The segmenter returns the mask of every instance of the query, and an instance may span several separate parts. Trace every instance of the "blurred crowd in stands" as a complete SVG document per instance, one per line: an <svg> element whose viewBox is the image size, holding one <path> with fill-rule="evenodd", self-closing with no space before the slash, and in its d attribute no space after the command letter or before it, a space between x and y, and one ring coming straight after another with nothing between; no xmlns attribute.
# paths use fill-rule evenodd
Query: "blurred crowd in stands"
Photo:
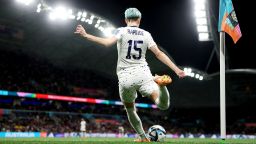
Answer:
<svg viewBox="0 0 256 144"><path fill-rule="evenodd" d="M15 98L11 103L7 103L12 98L0 98L1 107L0 110L0 131L27 131L50 132L62 133L67 132L79 132L81 117L85 118L87 122L87 132L92 133L118 133L118 126L122 125L125 129L125 133L135 133L128 122L123 106L100 105L76 103L71 104L68 102L62 102L56 101L50 102L46 105L42 105L42 103L47 103L47 100L41 100L33 105L29 99L23 99L23 102L19 102L21 98ZM219 133L219 118L218 113L214 114L213 112L219 110L207 109L203 110L197 109L174 109L168 114L160 113L160 110L156 109L147 109L139 108L138 113L141 117L146 132L151 125L158 124L162 125L166 129L167 133L178 134L208 134ZM238 117L235 115L228 115L227 126L227 134L256 134L256 116L246 117Z"/></svg>
<svg viewBox="0 0 256 144"><path fill-rule="evenodd" d="M75 113L66 113L44 112L38 112L18 111L8 111L11 113L7 115L0 116L0 131L9 132L45 132L49 133L51 132L55 133L76 132L80 132L80 121L83 115ZM119 116L111 117L110 115L102 114L103 115L97 114L92 115L84 115L84 117L89 117L85 120L87 121L86 129L88 133L118 133L118 126L122 125L125 129L126 133L134 133L129 125L128 121L123 116Z"/></svg>

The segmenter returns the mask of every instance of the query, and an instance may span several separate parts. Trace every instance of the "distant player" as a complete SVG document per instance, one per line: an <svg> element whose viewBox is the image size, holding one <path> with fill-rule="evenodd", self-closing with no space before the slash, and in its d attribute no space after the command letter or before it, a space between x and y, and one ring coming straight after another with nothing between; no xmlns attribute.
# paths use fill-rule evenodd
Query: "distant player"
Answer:
<svg viewBox="0 0 256 144"><path fill-rule="evenodd" d="M80 137L85 137L86 131L86 122L84 118L82 118L80 124Z"/></svg>
<svg viewBox="0 0 256 144"><path fill-rule="evenodd" d="M130 8L125 11L125 21L127 25L126 27L122 27L117 29L113 37L103 38L97 37L87 33L84 28L80 25L77 26L75 33L79 34L83 37L88 40L102 45L108 47L116 43L117 43L118 54L117 67L117 73L119 81L119 89L120 97L126 109L127 115L130 123L139 136L140 137L134 141L139 142L146 142L150 141L147 137L143 129L141 121L136 111L135 104L135 100L137 96L136 91L139 91L143 96L148 97L153 100L159 109L164 110L168 109L170 104L169 99L169 93L166 87L167 84L171 83L171 78L165 75L161 76L155 75L157 76L153 77L147 63L145 57L147 49L148 50L152 51L159 60L165 64L170 68L181 78L185 76L185 72L180 69L169 59L167 55L162 52L158 47L154 41L150 33L144 30L139 28L140 23L141 19L141 15L140 11L136 8Z"/></svg>
<svg viewBox="0 0 256 144"><path fill-rule="evenodd" d="M123 137L124 135L124 127L121 125L119 125L118 128L118 132L120 137Z"/></svg>

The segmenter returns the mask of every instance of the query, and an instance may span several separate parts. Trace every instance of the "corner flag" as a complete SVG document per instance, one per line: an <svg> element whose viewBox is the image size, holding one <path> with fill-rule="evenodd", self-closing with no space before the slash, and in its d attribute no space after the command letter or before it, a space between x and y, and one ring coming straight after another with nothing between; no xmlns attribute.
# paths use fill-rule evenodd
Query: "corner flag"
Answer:
<svg viewBox="0 0 256 144"><path fill-rule="evenodd" d="M232 0L220 0L219 7L219 17L218 30L219 32L223 31L229 34L232 38L235 44L238 40L239 40L242 35L241 31L240 30L239 24L236 16L232 2Z"/></svg>

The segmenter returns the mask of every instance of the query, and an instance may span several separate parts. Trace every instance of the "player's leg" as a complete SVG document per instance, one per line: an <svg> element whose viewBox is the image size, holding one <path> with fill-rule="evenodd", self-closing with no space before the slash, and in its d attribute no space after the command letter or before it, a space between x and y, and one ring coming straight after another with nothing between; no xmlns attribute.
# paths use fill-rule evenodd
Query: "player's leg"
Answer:
<svg viewBox="0 0 256 144"><path fill-rule="evenodd" d="M147 78L149 79L148 82L145 83L141 85L141 87L139 89L140 93L144 96L146 96L152 99L159 109L164 110L168 109L170 104L170 98L168 90L166 86L163 85L168 83L161 83L161 85L158 84L160 83L156 83L155 80L161 81L160 80L162 79L159 79L164 77L160 76L155 76L153 80L151 76L151 78ZM170 77L166 77L164 78L168 78ZM169 79L168 81L165 82L169 82ZM147 79L146 77L145 79Z"/></svg>
<svg viewBox="0 0 256 144"><path fill-rule="evenodd" d="M151 98L155 103L158 107L159 109L164 110L168 109L170 105L170 96L167 88L166 85L170 84L172 82L172 78L171 80L170 76L165 75L161 76L155 75L155 77L153 78L156 84L158 85L159 89L152 92L151 97Z"/></svg>
<svg viewBox="0 0 256 144"><path fill-rule="evenodd" d="M120 97L124 105L127 115L129 121L131 125L136 132L140 137L137 141L149 141L146 136L145 132L143 128L141 120L138 115L136 111L135 102L136 96L137 98L137 93L135 88L131 86L127 86L127 83L121 83L120 81L119 86L119 91Z"/></svg>
<svg viewBox="0 0 256 144"><path fill-rule="evenodd" d="M127 113L128 119L130 123L139 136L140 138L134 141L139 142L148 142L150 141L147 137L143 128L141 120L138 115L136 111L135 105L134 102L130 103L126 102L124 102L124 105Z"/></svg>
<svg viewBox="0 0 256 144"><path fill-rule="evenodd" d="M150 96L151 98L157 106L159 109L163 110L167 110L169 108L170 104L170 96L168 90L166 86L159 86L159 89L152 92Z"/></svg>
<svg viewBox="0 0 256 144"><path fill-rule="evenodd" d="M79 134L80 138L84 137L83 136L83 131L81 130Z"/></svg>
<svg viewBox="0 0 256 144"><path fill-rule="evenodd" d="M86 130L82 131L82 136L84 139L85 135L85 131Z"/></svg>
<svg viewBox="0 0 256 144"><path fill-rule="evenodd" d="M137 99L137 92L136 90L138 86L138 83L142 80L140 74L141 74L141 70L138 68L134 69L131 69L131 70L120 73L118 73L119 85L119 93L122 101L125 107L125 109L127 113L128 119L130 123L133 128L137 133L140 137L141 138L134 140L137 142L148 142L150 141L146 136L145 132L143 128L141 120L136 111L135 102L136 97ZM152 74L151 77L152 79Z"/></svg>

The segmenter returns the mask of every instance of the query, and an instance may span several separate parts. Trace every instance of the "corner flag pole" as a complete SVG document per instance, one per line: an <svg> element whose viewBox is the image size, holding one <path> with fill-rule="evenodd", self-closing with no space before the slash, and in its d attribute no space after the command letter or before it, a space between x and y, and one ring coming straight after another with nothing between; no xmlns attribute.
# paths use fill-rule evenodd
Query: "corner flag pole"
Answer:
<svg viewBox="0 0 256 144"><path fill-rule="evenodd" d="M220 33L220 115L221 133L221 137L224 141L226 138L226 105L225 80L225 32L229 34L232 38L235 44L240 38L241 38L242 34L240 30L239 24L236 16L232 2L232 0L220 0L219 3L219 17L218 30Z"/></svg>
<svg viewBox="0 0 256 144"><path fill-rule="evenodd" d="M220 34L220 114L221 130L221 139L225 139L226 137L226 104L225 99L226 101L225 84L225 32L221 31Z"/></svg>

